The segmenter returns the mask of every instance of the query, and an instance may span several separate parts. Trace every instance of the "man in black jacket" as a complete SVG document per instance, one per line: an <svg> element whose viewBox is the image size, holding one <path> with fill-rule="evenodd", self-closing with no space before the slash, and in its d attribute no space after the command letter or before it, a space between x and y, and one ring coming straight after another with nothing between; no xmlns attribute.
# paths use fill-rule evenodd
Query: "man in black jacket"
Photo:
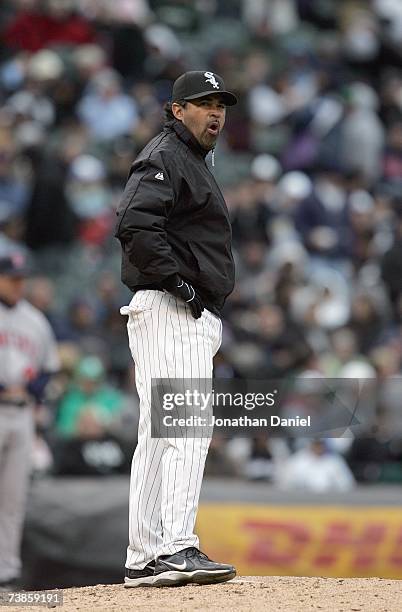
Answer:
<svg viewBox="0 0 402 612"><path fill-rule="evenodd" d="M236 576L234 566L213 562L199 550L199 542L194 529L203 471L210 440L209 435L188 438L188 434L152 437L151 408L151 381L168 379L174 386L174 380L212 380L213 357L220 346L222 329L220 311L234 284L234 265L231 250L231 227L224 198L205 161L207 155L214 147L225 122L226 107L236 104L236 97L226 90L222 78L212 72L195 71L183 74L174 84L171 104L166 107L167 120L164 130L147 145L134 162L117 214L116 236L122 245L122 280L134 293L133 300L120 311L128 316L129 343L136 369L136 380L141 409L137 447L133 458L130 491L130 540L127 552L125 585L132 586L223 582Z"/></svg>

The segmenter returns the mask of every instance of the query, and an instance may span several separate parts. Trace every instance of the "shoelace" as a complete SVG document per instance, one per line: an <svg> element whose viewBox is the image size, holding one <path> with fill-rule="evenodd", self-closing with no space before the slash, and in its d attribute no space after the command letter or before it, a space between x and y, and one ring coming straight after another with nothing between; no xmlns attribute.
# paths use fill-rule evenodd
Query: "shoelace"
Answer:
<svg viewBox="0 0 402 612"><path fill-rule="evenodd" d="M209 560L208 556L204 553L199 550L195 547L192 547L188 549L188 553L185 555L188 557L200 557L206 560Z"/></svg>

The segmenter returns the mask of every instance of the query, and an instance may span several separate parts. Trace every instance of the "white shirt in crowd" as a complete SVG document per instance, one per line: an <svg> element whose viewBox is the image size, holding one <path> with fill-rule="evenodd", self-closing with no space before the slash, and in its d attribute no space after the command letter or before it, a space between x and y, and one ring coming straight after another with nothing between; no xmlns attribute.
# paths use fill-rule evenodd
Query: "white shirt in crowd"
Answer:
<svg viewBox="0 0 402 612"><path fill-rule="evenodd" d="M289 490L302 489L317 493L332 492L344 492L352 489L355 483L353 475L343 457L335 454L326 452L322 454L317 454L310 448L305 448L298 451L293 455L287 459L281 471L278 484L281 488Z"/></svg>

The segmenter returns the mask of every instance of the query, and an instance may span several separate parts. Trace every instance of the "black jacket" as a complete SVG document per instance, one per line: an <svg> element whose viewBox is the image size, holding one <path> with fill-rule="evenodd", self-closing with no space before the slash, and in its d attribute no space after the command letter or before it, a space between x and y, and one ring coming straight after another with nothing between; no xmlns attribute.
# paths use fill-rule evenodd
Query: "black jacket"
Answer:
<svg viewBox="0 0 402 612"><path fill-rule="evenodd" d="M148 285L157 287L172 275L178 274L193 285L199 292L206 306L220 310L234 286L234 264L231 249L231 227L227 208L222 194L212 174L205 163L206 152L181 122L173 121L166 124L165 129L146 146L132 165L128 181L117 211L118 217L115 236L119 239L122 246L122 280L133 292Z"/></svg>

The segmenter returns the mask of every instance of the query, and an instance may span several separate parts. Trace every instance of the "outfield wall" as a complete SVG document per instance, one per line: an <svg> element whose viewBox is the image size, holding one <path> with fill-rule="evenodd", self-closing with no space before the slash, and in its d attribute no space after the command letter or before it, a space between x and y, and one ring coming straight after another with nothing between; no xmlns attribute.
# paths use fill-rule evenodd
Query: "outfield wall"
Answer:
<svg viewBox="0 0 402 612"><path fill-rule="evenodd" d="M265 575L355 577L379 576L386 578L402 578L402 508L382 506L291 505L266 506L259 504L214 504L204 503L200 509L197 525L197 530L204 547L213 558L228 560L236 566L240 575Z"/></svg>
<svg viewBox="0 0 402 612"><path fill-rule="evenodd" d="M197 526L202 549L213 558L235 564L240 575L277 575L346 577L377 576L387 578L402 578L402 488L398 486L360 486L349 493L340 495L316 495L298 492L283 492L265 483L249 483L237 480L207 479L203 484ZM69 477L47 478L33 483L29 498L24 540L24 584L32 588L49 588L120 582L123 576L128 529L128 504L129 476L110 477Z"/></svg>

